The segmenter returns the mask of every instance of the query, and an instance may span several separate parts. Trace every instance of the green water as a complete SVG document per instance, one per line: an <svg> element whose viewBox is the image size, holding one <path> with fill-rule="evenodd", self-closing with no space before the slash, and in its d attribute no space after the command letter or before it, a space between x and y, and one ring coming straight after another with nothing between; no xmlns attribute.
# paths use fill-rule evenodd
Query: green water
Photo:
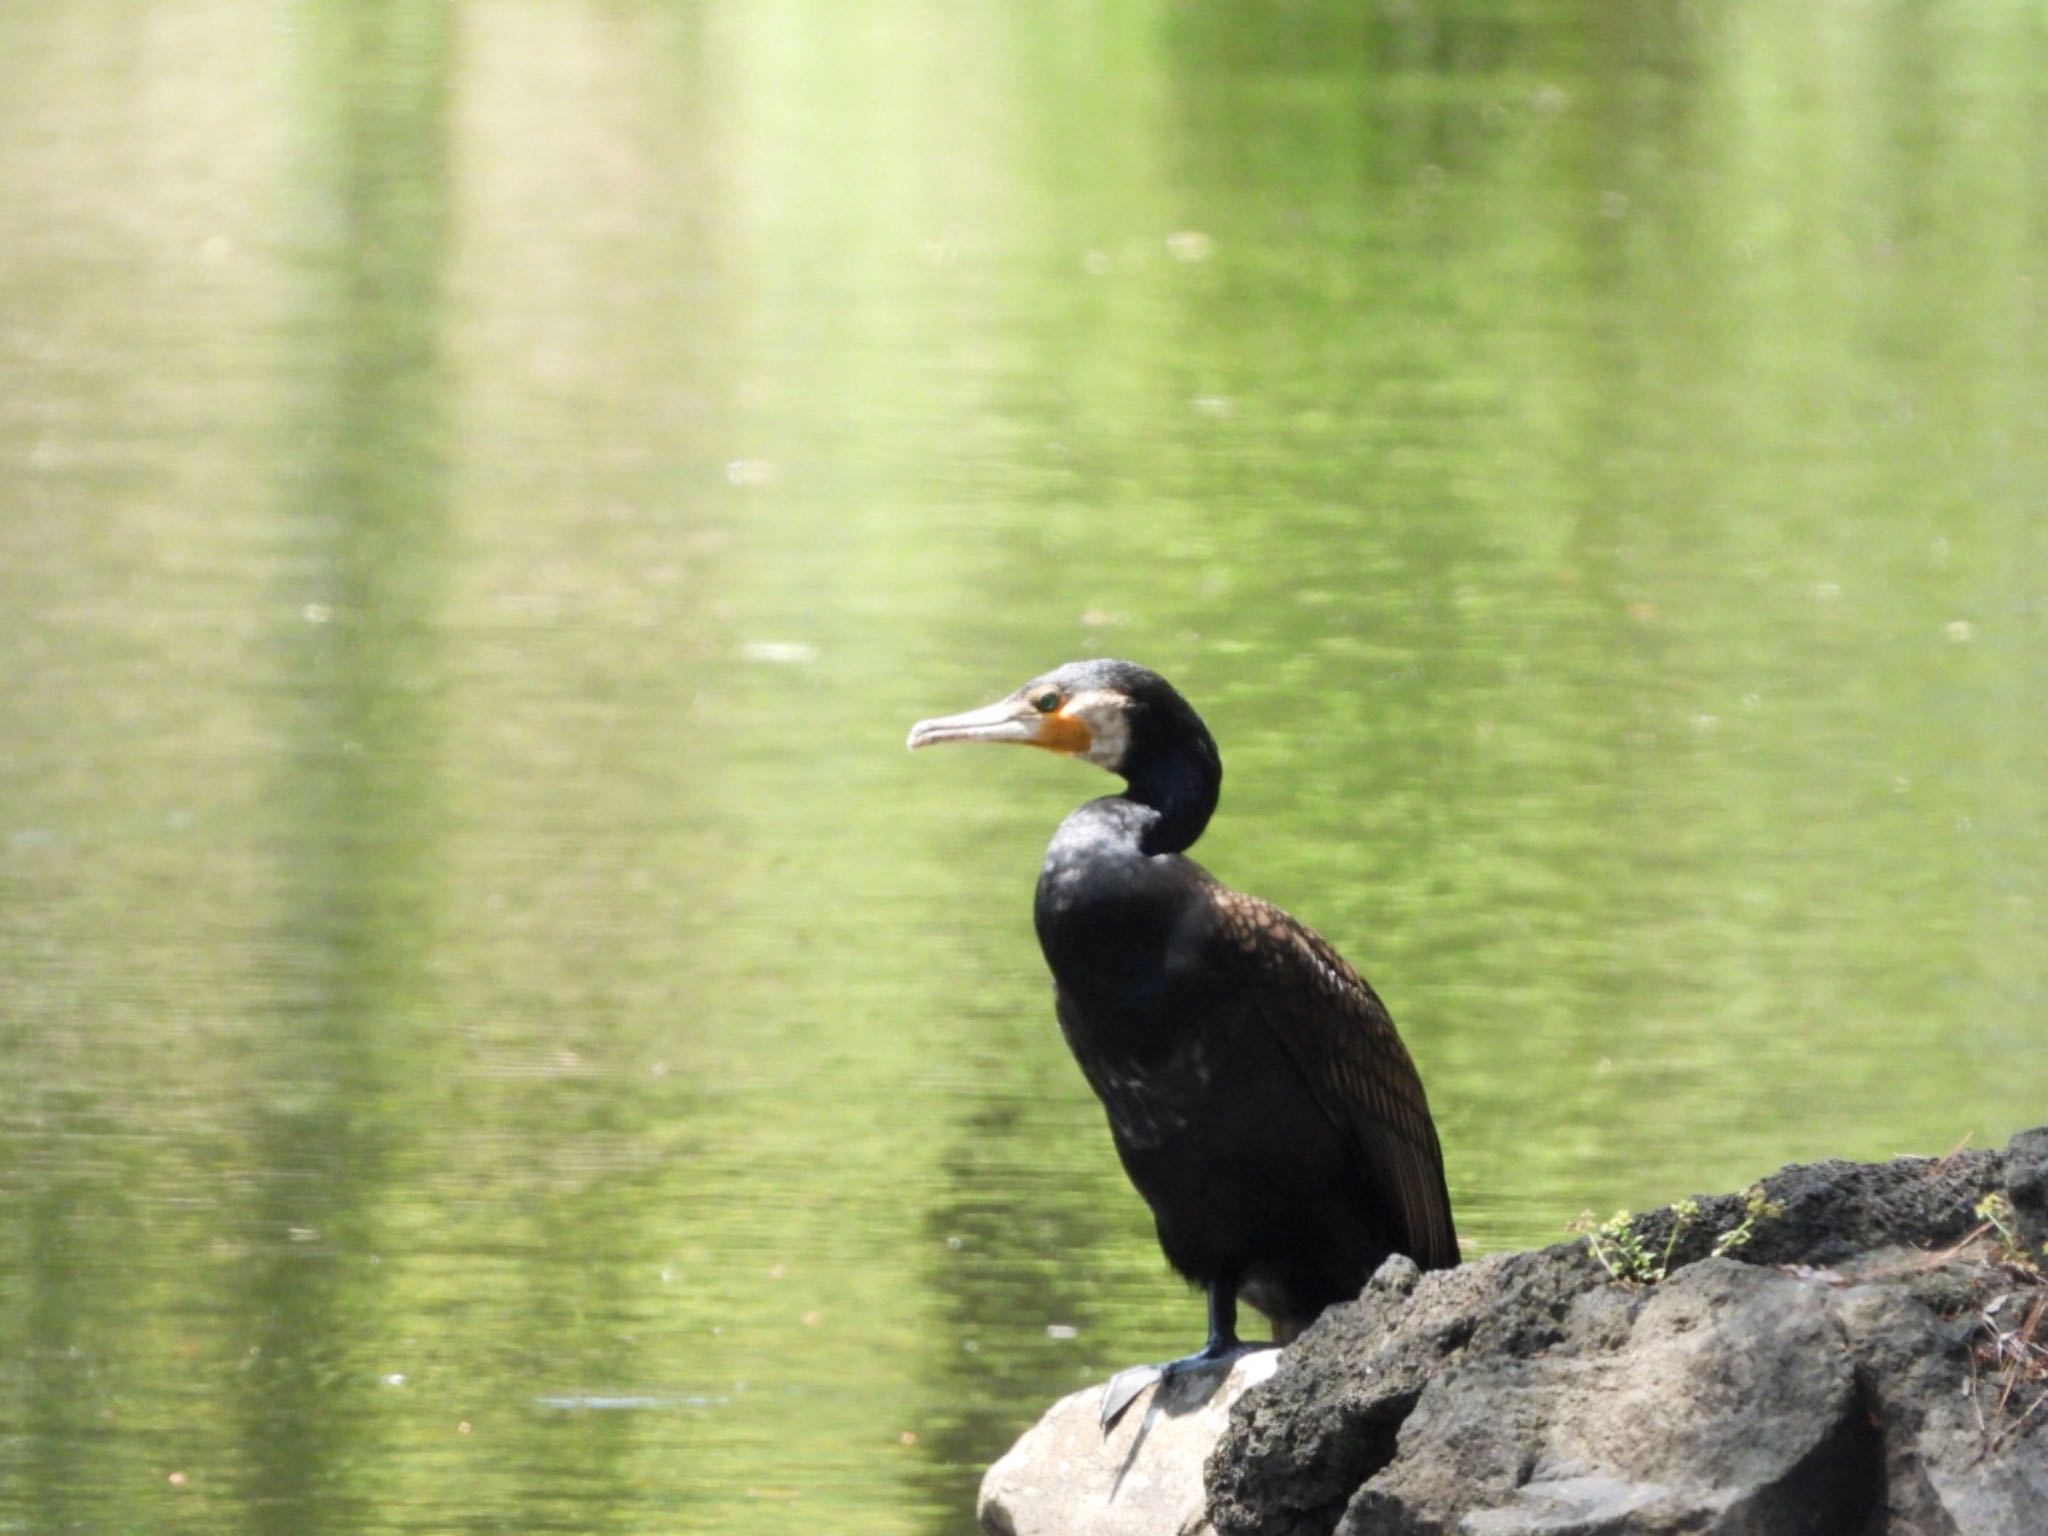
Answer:
<svg viewBox="0 0 2048 1536"><path fill-rule="evenodd" d="M1428 1079L1470 1252L1555 1240L1573 1215L1735 1186L1787 1160L1984 1146L2048 1113L2048 20L2034 3L1224 3L532 3L10 0L0 36L0 1532L962 1532L980 1467L1059 1391L1196 1341L1200 1308L1165 1271L1054 1026L1028 914L1037 856L1059 815L1107 781L1036 753L901 751L910 720L985 702L1060 659L1121 653L1173 676L1209 716L1229 768L1210 866L1311 920L1377 981Z"/></svg>

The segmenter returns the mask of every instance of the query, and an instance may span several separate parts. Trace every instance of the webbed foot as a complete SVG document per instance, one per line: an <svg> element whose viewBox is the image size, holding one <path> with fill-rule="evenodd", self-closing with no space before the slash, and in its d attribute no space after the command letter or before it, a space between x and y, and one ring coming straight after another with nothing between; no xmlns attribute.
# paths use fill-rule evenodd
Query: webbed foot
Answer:
<svg viewBox="0 0 2048 1536"><path fill-rule="evenodd" d="M1132 1401L1148 1387L1164 1379L1165 1367L1159 1364L1145 1364L1128 1368L1113 1375L1105 1386L1100 1415L1100 1429L1106 1435Z"/></svg>
<svg viewBox="0 0 2048 1536"><path fill-rule="evenodd" d="M1226 1340L1212 1339L1201 1351L1169 1362L1134 1366L1118 1372L1106 1383L1100 1414L1100 1427L1106 1436L1132 1402L1149 1387L1166 1382L1178 1376L1220 1366L1226 1368L1247 1352L1277 1347L1267 1343L1245 1344L1232 1337Z"/></svg>

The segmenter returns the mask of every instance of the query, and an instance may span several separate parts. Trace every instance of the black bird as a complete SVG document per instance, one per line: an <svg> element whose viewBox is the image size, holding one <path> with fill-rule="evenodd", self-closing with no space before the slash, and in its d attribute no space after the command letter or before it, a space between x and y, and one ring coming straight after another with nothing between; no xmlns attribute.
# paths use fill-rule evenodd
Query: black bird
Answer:
<svg viewBox="0 0 2048 1536"><path fill-rule="evenodd" d="M952 742L1016 742L1081 758L1124 778L1126 792L1082 804L1056 830L1036 885L1035 926L1055 983L1057 1019L1076 1060L1104 1107L1122 1166L1151 1209L1166 1259L1208 1295L1208 1341L1194 1356L1120 1373L1104 1397L1105 1427L1149 1382L1239 1353L1235 1314L1240 1297L1272 1320L1275 1344L1289 1343L1329 1304L1353 1297L1387 1255L1405 1253L1425 1269L1456 1265L1458 1254L1437 1137L1420 1079L1379 997L1324 939L1276 907L1223 886L1183 853L1203 832L1217 804L1222 766L1212 737L1192 707L1160 675L1130 662L1098 660L1064 664L987 708L916 724L909 748Z"/></svg>

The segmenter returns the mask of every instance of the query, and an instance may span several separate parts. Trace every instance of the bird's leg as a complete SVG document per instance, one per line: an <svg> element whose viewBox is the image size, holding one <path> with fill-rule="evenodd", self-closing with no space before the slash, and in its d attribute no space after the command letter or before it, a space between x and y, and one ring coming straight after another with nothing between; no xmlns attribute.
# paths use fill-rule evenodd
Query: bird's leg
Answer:
<svg viewBox="0 0 2048 1536"><path fill-rule="evenodd" d="M1203 1350L1179 1364L1219 1359L1243 1349L1236 1333L1237 1298L1235 1282L1218 1282L1208 1284L1206 1291L1208 1334Z"/></svg>
<svg viewBox="0 0 2048 1536"><path fill-rule="evenodd" d="M1105 1386L1100 1418L1102 1430L1107 1433L1133 1400L1148 1387L1181 1374L1234 1359L1250 1349L1273 1347L1269 1345L1245 1345L1236 1335L1236 1280L1227 1278L1211 1281L1206 1287L1208 1335L1202 1350L1169 1362L1135 1366L1119 1372Z"/></svg>

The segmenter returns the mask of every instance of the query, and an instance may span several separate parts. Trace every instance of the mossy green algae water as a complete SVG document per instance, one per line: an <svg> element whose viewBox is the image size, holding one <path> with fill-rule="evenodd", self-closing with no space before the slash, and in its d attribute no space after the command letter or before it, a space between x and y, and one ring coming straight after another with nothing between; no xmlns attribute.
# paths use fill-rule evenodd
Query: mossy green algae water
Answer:
<svg viewBox="0 0 2048 1536"><path fill-rule="evenodd" d="M1174 679L1221 741L1225 798L1197 856L1326 933L1385 995L1426 1078L1470 1252L1555 1240L1571 1216L1741 1185L1782 1161L1993 1145L2048 1105L2048 343L2048 29L2035 7L1567 5L770 5L26 4L0 27L0 1347L0 1531L962 1531L979 1468L1057 1392L1192 1343L1201 1309L1167 1272L1054 1025L1028 904L1045 837L1101 776L1031 754L907 757L902 729L1078 655L1129 654Z"/></svg>

